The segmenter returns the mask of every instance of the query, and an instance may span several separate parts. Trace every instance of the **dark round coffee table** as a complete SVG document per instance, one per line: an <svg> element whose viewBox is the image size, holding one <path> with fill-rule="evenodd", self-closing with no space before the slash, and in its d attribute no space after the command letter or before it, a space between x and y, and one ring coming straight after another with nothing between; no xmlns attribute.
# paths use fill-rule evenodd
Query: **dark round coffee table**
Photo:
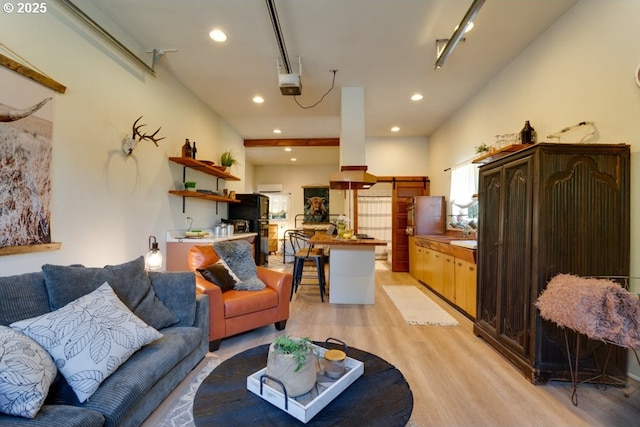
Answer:
<svg viewBox="0 0 640 427"><path fill-rule="evenodd" d="M203 427L220 425L233 426L253 425L270 426L405 426L409 419L413 408L413 396L409 385L399 370L376 355L354 348L349 348L348 356L364 363L364 374L339 395L306 424L300 421L256 395L247 389L247 377L266 366L269 343L242 352L225 361L215 368L199 387L195 397L193 412L195 424ZM342 348L332 343L327 344L316 342L315 344L330 348Z"/></svg>

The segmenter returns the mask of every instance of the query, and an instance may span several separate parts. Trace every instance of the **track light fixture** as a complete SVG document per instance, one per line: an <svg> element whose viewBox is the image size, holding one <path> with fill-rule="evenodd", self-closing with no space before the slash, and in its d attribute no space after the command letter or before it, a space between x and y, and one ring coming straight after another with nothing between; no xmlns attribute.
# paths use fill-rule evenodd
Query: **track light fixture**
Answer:
<svg viewBox="0 0 640 427"><path fill-rule="evenodd" d="M437 59L435 63L435 69L438 69L442 67L459 42L464 40L462 37L467 27L474 19L485 2L485 0L474 0L472 4L468 10L460 23L456 28L450 39L440 39L436 40L436 55Z"/></svg>

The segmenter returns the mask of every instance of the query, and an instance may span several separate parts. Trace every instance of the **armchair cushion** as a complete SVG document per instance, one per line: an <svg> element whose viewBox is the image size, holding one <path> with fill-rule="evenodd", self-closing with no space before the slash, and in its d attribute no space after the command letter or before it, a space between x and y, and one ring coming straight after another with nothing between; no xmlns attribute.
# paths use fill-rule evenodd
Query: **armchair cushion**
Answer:
<svg viewBox="0 0 640 427"><path fill-rule="evenodd" d="M230 270L241 280L234 285L234 289L255 291L264 289L266 286L264 282L258 278L255 263L252 254L251 244L245 240L231 240L213 243L213 248L223 261L228 265Z"/></svg>

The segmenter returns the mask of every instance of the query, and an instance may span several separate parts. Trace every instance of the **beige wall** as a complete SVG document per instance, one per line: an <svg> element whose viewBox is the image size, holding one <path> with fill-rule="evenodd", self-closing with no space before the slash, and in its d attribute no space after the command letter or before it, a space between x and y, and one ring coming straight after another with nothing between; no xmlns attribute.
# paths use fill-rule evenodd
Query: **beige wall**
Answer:
<svg viewBox="0 0 640 427"><path fill-rule="evenodd" d="M453 165L474 156L474 147L484 142L490 144L494 142L494 135L520 131L525 120L530 120L537 132L540 141L547 141L546 135L583 121L594 121L596 126L595 142L610 143L626 143L631 145L632 219L640 216L640 194L637 190L640 180L640 129L637 124L640 119L640 90L634 82L633 75L640 62L640 27L637 21L640 14L640 2L633 0L581 0L553 26L498 74L490 82L431 137L428 161L432 193L448 194L450 176L440 165ZM640 229L636 220L631 222L631 276L640 276ZM631 366L636 375L640 375L640 369L634 361ZM571 135L567 135L562 142L571 142ZM636 282L635 292L640 291L640 284Z"/></svg>
<svg viewBox="0 0 640 427"><path fill-rule="evenodd" d="M422 176L427 174L427 163L429 139L426 137L409 137L403 138L399 137L373 138L366 138L366 162L369 172L375 175L384 176Z"/></svg>
<svg viewBox="0 0 640 427"><path fill-rule="evenodd" d="M43 263L67 264L76 263L94 266L127 261L148 251L148 235L155 235L164 250L166 230L185 227L185 216L193 216L195 228L211 226L226 214L226 205L212 203L188 200L186 214L182 214L182 199L166 193L182 180L182 168L169 162L167 158L178 153L186 137L197 141L199 158L217 160L222 151L230 147L239 153L243 152L242 141L238 134L159 66L156 78L141 71L82 25L66 15L55 2L48 2L48 13L35 16L0 13L1 42L47 75L67 86L66 94L53 94L54 102L51 227L53 240L63 244L60 251L0 257L0 275L40 270ZM162 126L160 135L166 137L157 149L151 142L142 142L130 157L124 157L121 151L121 141L130 131L133 121L141 115L150 130ZM215 180L190 171L187 176L199 182L198 187L215 189ZM231 172L244 179L244 168L235 166ZM226 183L230 189L243 190L244 183Z"/></svg>
<svg viewBox="0 0 640 427"><path fill-rule="evenodd" d="M287 229L295 228L295 215L304 213L304 207L303 186L311 186L318 185L320 186L329 185L328 179L330 174L336 172L339 167L336 165L321 165L317 166L254 166L254 185L256 189L258 185L265 184L282 184L284 193L290 193L290 213L289 218L285 221L275 221L279 226L279 234L281 238L283 234ZM330 190L330 214L341 214L345 212L345 205L344 191L336 190ZM298 226L301 225L299 220Z"/></svg>

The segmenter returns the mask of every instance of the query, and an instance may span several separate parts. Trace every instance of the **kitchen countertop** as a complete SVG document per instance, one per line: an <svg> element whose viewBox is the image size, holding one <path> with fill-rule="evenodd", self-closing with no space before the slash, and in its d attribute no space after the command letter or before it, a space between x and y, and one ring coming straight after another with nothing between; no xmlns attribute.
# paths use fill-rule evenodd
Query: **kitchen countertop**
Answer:
<svg viewBox="0 0 640 427"><path fill-rule="evenodd" d="M309 240L310 244L324 245L357 246L386 246L387 242L381 240L373 239L340 239L334 236L326 235L328 234L320 232L315 234Z"/></svg>
<svg viewBox="0 0 640 427"><path fill-rule="evenodd" d="M229 235L221 235L217 236L213 234L213 230L209 229L202 229L203 232L208 232L209 234L203 237L184 237L185 230L171 230L166 233L166 242L169 243L213 243L219 241L225 241L239 239L245 239L249 237L257 236L257 233L236 233Z"/></svg>
<svg viewBox="0 0 640 427"><path fill-rule="evenodd" d="M477 241L469 239L444 235L415 235L416 243L420 246L425 246L436 251L470 262L476 263L477 253Z"/></svg>

